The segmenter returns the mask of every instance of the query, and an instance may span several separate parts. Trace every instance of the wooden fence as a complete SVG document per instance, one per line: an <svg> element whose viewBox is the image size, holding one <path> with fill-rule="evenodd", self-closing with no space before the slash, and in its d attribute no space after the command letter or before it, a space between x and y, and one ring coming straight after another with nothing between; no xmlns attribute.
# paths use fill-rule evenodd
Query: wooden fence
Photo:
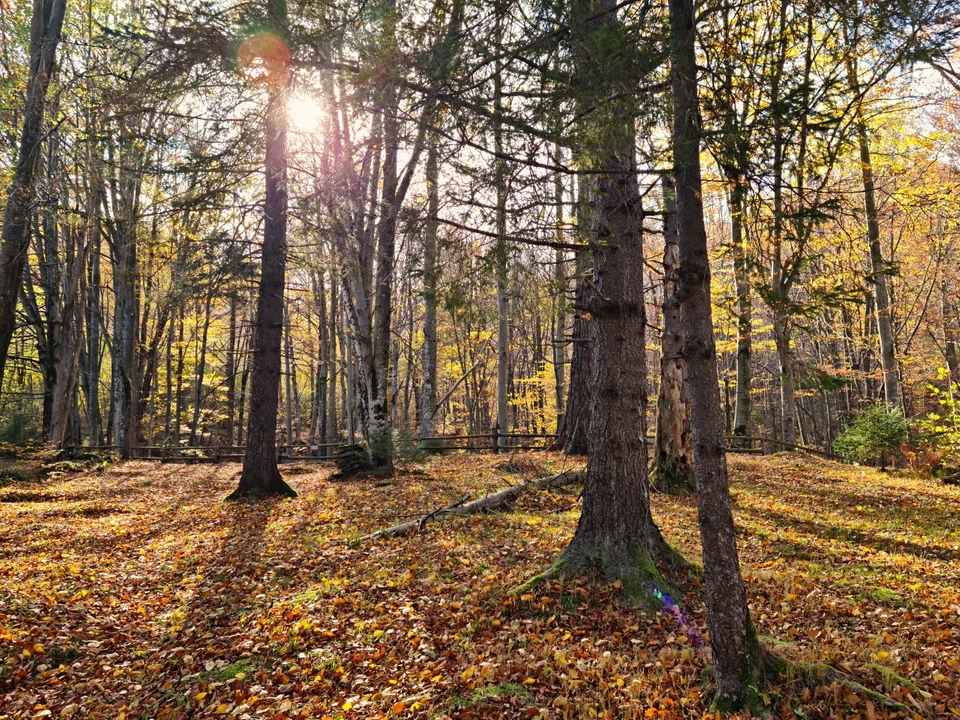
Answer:
<svg viewBox="0 0 960 720"><path fill-rule="evenodd" d="M441 453L458 451L476 453L489 452L546 451L556 442L557 434L506 433L502 434L495 429L487 434L443 435L420 438L421 445L431 452ZM162 462L196 463L239 462L243 460L245 445L188 447L147 445L135 447L132 454L135 459L158 460ZM767 436L727 436L727 451L734 453L761 454L765 455L787 450L839 461L839 456L821 449L800 445L791 445ZM290 446L278 445L278 462L331 461L338 443L301 443ZM104 445L79 448L84 452L115 452L116 446ZM648 436L648 442L653 444L654 436Z"/></svg>

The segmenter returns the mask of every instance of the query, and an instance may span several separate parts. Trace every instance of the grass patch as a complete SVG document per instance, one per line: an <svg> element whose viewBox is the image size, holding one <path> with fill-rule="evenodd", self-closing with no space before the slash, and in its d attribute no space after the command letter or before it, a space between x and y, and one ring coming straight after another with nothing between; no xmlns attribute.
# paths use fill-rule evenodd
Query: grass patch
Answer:
<svg viewBox="0 0 960 720"><path fill-rule="evenodd" d="M246 676L256 669L257 663L251 658L243 658L233 662L216 671L213 671L212 676L218 681L223 682L233 679L241 675Z"/></svg>
<svg viewBox="0 0 960 720"><path fill-rule="evenodd" d="M449 702L453 708L464 708L477 705L491 698L518 697L528 701L534 698L533 694L524 686L516 683L503 683L486 685L474 689L468 697L454 695Z"/></svg>

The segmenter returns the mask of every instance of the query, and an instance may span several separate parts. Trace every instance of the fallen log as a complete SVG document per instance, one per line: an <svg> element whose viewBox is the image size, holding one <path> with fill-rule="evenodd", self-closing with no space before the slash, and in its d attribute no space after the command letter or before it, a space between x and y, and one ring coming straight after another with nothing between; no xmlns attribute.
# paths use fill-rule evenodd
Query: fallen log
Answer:
<svg viewBox="0 0 960 720"><path fill-rule="evenodd" d="M469 496L465 496L448 506L431 511L419 519L374 532L358 539L362 542L387 537L396 537L415 530L421 533L427 523L451 514L470 515L493 511L510 504L524 492L563 487L585 479L585 473L581 471L567 471L556 475L518 484L466 503Z"/></svg>

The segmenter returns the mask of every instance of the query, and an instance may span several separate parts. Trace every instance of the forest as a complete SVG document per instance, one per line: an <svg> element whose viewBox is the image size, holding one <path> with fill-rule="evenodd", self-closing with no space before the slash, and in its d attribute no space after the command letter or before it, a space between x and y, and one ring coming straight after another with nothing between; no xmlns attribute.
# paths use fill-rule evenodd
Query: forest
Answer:
<svg viewBox="0 0 960 720"><path fill-rule="evenodd" d="M0 544L0 718L387 718L960 717L960 2L956 0L376 0L32 0L0 0Z"/></svg>

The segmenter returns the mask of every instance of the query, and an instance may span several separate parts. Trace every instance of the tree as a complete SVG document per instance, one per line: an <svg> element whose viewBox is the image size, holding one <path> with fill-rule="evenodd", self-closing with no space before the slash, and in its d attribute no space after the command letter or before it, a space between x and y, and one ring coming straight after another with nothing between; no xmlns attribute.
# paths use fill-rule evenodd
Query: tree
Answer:
<svg viewBox="0 0 960 720"><path fill-rule="evenodd" d="M657 405L654 464L652 470L654 483L657 489L666 492L689 492L695 490L695 479L692 468L693 450L691 444L689 396L687 385L686 364L683 355L683 331L680 302L677 296L679 260L679 248L677 240L676 203L674 182L665 176L662 182L664 199L663 304L663 325L661 333L661 354L660 387Z"/></svg>
<svg viewBox="0 0 960 720"><path fill-rule="evenodd" d="M612 0L592 3L575 0L571 8L574 55L582 106L591 107L593 97L615 98L605 110L584 118L579 153L587 168L600 170L594 181L590 239L594 265L587 308L593 325L591 361L589 447L582 511L575 534L554 570L565 575L592 569L623 580L629 592L642 596L651 592L658 578L654 563L666 557L666 546L651 516L647 470L645 309L641 279L644 267L642 214L635 156L635 99L628 89L636 71L635 38L625 27Z"/></svg>
<svg viewBox="0 0 960 720"><path fill-rule="evenodd" d="M268 0L267 17L271 30L254 35L247 41L259 43L259 47L251 49L263 65L263 77L267 85L265 178L266 182L260 279L257 300L247 435L242 474L238 486L227 499L257 498L268 495L297 496L279 473L276 440L281 365L286 257L287 207L287 101L291 71L289 50L286 43L287 11L285 0Z"/></svg>
<svg viewBox="0 0 960 720"><path fill-rule="evenodd" d="M13 178L8 195L0 237L0 387L2 384L9 348L15 329L15 314L29 242L36 174L41 160L41 144L44 138L45 107L47 92L54 70L56 55L66 11L66 0L34 0L30 37L28 77L22 127Z"/></svg>
<svg viewBox="0 0 960 720"><path fill-rule="evenodd" d="M696 19L693 0L670 0L671 58L671 80L674 108L673 138L674 174L676 184L679 257L679 289L684 333L683 350L688 374L699 522L707 593L707 613L718 705L739 705L760 668L760 648L750 617L740 569L728 486L710 291L710 266L704 225L700 160L700 137L696 48Z"/></svg>

